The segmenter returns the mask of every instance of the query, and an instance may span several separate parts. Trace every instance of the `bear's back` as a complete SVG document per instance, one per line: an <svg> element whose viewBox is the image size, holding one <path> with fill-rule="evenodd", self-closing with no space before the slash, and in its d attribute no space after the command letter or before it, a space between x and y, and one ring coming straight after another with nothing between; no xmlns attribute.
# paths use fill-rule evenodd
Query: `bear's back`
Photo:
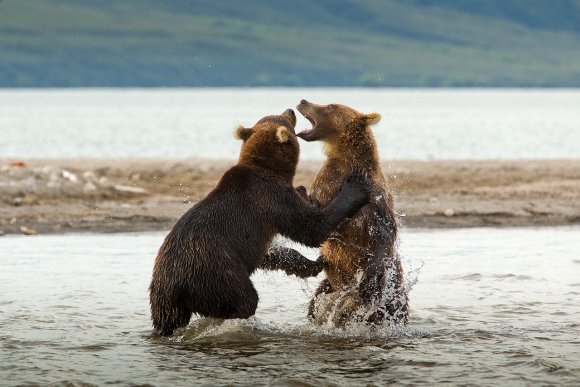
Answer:
<svg viewBox="0 0 580 387"><path fill-rule="evenodd" d="M167 237L165 243L174 246L182 246L192 252L222 252L224 256L241 259L248 267L253 269L256 263L266 252L269 241L275 233L270 214L267 210L258 196L261 191L268 191L267 183L252 171L244 167L234 167L226 172L214 190L188 210L178 221Z"/></svg>

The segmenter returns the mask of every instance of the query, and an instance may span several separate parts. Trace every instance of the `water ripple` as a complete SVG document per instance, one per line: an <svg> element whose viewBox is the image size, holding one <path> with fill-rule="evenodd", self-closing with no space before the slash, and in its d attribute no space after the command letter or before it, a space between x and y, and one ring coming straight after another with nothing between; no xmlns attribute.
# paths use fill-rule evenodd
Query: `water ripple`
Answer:
<svg viewBox="0 0 580 387"><path fill-rule="evenodd" d="M248 320L223 321L194 318L189 326L166 338L153 335L149 320L147 286L155 253L165 235L161 234L42 236L33 239L13 237L0 240L0 250L16 252L0 261L0 348L2 352L0 379L14 385L91 385L118 384L125 385L258 384L333 385L398 384L505 385L576 385L580 375L579 306L577 300L577 274L570 270L570 261L580 256L577 229L517 229L509 230L477 229L465 230L414 231L404 235L401 251L407 260L424 263L411 293L411 324L407 327L383 327L379 329L353 325L345 329L318 328L305 321L307 305L320 279L302 281L276 273L258 273L252 277L261 298L256 316ZM567 249L540 249L529 240L544 240ZM34 272L34 287L30 278L22 278L22 271ZM304 254L315 259L317 251L303 249ZM522 242L507 249L506 240ZM486 249L493 249L493 254L482 256Z"/></svg>

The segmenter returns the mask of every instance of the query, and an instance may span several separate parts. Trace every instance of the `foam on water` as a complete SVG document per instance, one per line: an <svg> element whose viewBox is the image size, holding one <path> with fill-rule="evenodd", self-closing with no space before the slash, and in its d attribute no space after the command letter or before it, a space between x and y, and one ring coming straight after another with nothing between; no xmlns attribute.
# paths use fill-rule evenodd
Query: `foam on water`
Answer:
<svg viewBox="0 0 580 387"><path fill-rule="evenodd" d="M411 295L411 320L408 327L386 326L378 329L356 324L343 329L311 326L306 319L306 307L320 278L306 281L276 273L257 272L252 278L261 297L256 316L248 320L221 321L199 318L170 338L155 336L150 325L147 290L155 254L165 234L161 233L100 235L25 236L4 236L0 242L0 338L0 379L9 384L94 383L174 385L211 384L325 383L330 384L442 383L447 384L532 384L575 385L580 379L580 326L579 283L580 229L576 227L527 229L403 230L400 251L404 257L408 283L414 283ZM300 249L311 258L318 256L315 249Z"/></svg>

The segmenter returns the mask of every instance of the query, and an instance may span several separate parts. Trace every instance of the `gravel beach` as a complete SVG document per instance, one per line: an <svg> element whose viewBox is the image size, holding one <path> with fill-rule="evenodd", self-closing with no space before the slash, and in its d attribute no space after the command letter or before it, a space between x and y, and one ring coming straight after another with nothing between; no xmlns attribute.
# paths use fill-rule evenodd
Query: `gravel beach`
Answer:
<svg viewBox="0 0 580 387"><path fill-rule="evenodd" d="M217 183L224 171L236 162L231 160L184 159L179 160L132 159L126 160L104 159L18 160L0 159L0 235L84 232L122 232L170 229L174 222L199 199L204 197ZM472 161L427 161L383 161L383 170L395 199L395 205L402 226L425 228L543 226L580 224L580 160ZM321 165L321 161L301 161L296 175L295 184L308 186Z"/></svg>

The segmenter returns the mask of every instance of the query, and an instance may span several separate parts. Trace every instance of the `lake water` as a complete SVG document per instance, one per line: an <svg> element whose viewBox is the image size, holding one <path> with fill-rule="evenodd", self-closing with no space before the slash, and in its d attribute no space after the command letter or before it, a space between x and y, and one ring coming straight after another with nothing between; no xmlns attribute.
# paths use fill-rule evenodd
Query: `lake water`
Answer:
<svg viewBox="0 0 580 387"><path fill-rule="evenodd" d="M277 273L257 273L253 277L261 298L256 316L248 321L219 322L196 318L189 327L170 338L153 337L150 326L147 289L155 253L165 235L161 233L90 235L5 236L0 239L0 379L3 385L84 383L133 385L256 384L298 385L315 384L361 385L368 383L383 385L394 381L403 384L434 383L484 385L580 385L580 227L561 228L422 230L403 230L401 247L409 283L414 285L411 292L411 325L404 329L386 328L375 332L359 326L346 331L315 328L305 321L307 304L321 276L306 282ZM317 250L301 249L313 259Z"/></svg>
<svg viewBox="0 0 580 387"><path fill-rule="evenodd" d="M580 90L510 89L191 89L82 89L60 90L0 89L0 157L25 158L35 157L46 158L82 157L109 158L143 157L237 159L240 143L233 139L231 133L239 123L249 127L265 115L276 114L296 105L302 98L318 103L344 103L364 112L378 111L384 117L375 129L381 157L385 159L501 159L580 158ZM320 144L301 142L303 159L323 158ZM298 129L305 129L309 124L299 113Z"/></svg>

